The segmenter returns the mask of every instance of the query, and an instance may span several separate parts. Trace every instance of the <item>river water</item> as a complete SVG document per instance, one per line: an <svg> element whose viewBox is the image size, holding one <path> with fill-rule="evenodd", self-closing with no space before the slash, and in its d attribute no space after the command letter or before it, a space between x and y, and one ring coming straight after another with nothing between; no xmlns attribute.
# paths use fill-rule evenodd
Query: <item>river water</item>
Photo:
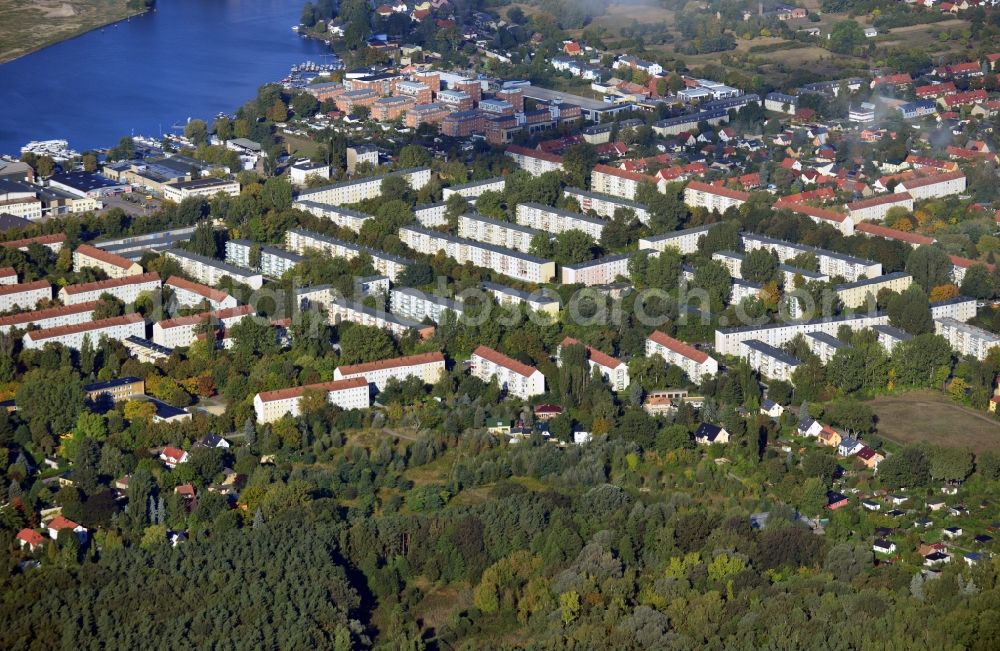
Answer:
<svg viewBox="0 0 1000 651"><path fill-rule="evenodd" d="M298 23L304 0L159 0L155 12L84 34L0 66L0 153L18 155L22 146L32 140L66 139L76 151L115 145L122 135L158 136L191 117L211 120L220 112L230 113L255 95L259 85L286 77L291 65L305 61L326 62L327 45L298 36L290 28Z"/></svg>

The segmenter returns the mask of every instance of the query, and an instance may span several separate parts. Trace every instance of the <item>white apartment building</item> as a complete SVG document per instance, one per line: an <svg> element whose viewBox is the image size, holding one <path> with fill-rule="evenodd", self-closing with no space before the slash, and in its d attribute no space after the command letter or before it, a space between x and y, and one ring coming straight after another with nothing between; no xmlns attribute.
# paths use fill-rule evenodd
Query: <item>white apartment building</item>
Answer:
<svg viewBox="0 0 1000 651"><path fill-rule="evenodd" d="M261 274L245 270L218 260L179 249L166 250L166 255L177 262L185 273L195 278L200 282L212 286L219 284L223 278L228 276L234 281L246 285L255 290L260 289L263 284L263 278Z"/></svg>
<svg viewBox="0 0 1000 651"><path fill-rule="evenodd" d="M537 369L513 359L495 350L485 346L479 346L473 353L470 359L470 373L484 382L489 383L495 376L499 386L510 394L526 400L533 396L543 394L545 390L545 379L543 374Z"/></svg>
<svg viewBox="0 0 1000 651"><path fill-rule="evenodd" d="M1000 345L1000 336L988 331L950 317L943 317L934 319L936 333L946 338L954 350L960 355L974 357L979 360L985 359L990 350Z"/></svg>
<svg viewBox="0 0 1000 651"><path fill-rule="evenodd" d="M757 340L744 340L741 345L743 352L742 356L747 362L749 366L760 373L763 377L775 380L790 381L795 368L800 365L801 361L778 348Z"/></svg>
<svg viewBox="0 0 1000 651"><path fill-rule="evenodd" d="M483 281L480 286L485 290L491 293L499 305L526 305L536 312L540 312L555 316L559 313L560 306L558 294L553 291L542 291L531 293L495 283Z"/></svg>
<svg viewBox="0 0 1000 651"><path fill-rule="evenodd" d="M904 331L889 325L876 325L871 328L876 332L878 342L891 354L896 345L912 339L912 335Z"/></svg>
<svg viewBox="0 0 1000 651"><path fill-rule="evenodd" d="M334 370L334 380L361 378L374 385L378 391L384 390L390 379L395 379L401 382L411 377L418 377L426 384L435 384L445 372L445 358L441 352L432 352L400 357L361 364L340 366Z"/></svg>
<svg viewBox="0 0 1000 651"><path fill-rule="evenodd" d="M67 238L64 233L52 234L14 240L4 242L0 242L0 246L15 249L26 252L31 244L38 244L50 249L54 253L59 253L65 243Z"/></svg>
<svg viewBox="0 0 1000 651"><path fill-rule="evenodd" d="M29 326L40 329L45 329L90 322L94 311L100 303L96 301L76 305L58 306L30 312L24 312L0 318L0 333L7 334L16 329L26 330Z"/></svg>
<svg viewBox="0 0 1000 651"><path fill-rule="evenodd" d="M233 308L239 304L236 298L223 291L212 288L202 284L193 282L178 276L172 276L163 284L173 292L178 307L188 308L206 304L213 310L219 310Z"/></svg>
<svg viewBox="0 0 1000 651"><path fill-rule="evenodd" d="M603 229L606 224L604 220L583 214L559 209L535 203L527 203L516 206L516 219L519 224L541 231L555 235L568 230L579 230L591 236L595 241L599 241L603 233Z"/></svg>
<svg viewBox="0 0 1000 651"><path fill-rule="evenodd" d="M593 168L591 178L592 192L620 197L630 200L634 200L640 185L646 182L655 183L655 179L642 174L631 172L601 164Z"/></svg>
<svg viewBox="0 0 1000 651"><path fill-rule="evenodd" d="M326 309L330 323L334 325L347 322L384 329L396 336L401 337L412 331L416 332L420 338L425 340L433 336L435 330L434 326L427 325L352 301L334 296L330 287L321 292L305 294L309 302L321 305Z"/></svg>
<svg viewBox="0 0 1000 651"><path fill-rule="evenodd" d="M530 250L532 239L537 235L549 235L539 230L518 224L493 219L477 214L466 214L460 216L458 222L458 236L464 238L526 253Z"/></svg>
<svg viewBox="0 0 1000 651"><path fill-rule="evenodd" d="M415 191L424 187L431 180L431 172L429 168L413 168L382 175L349 181L301 192L298 197L298 201L310 201L323 204L335 205L355 204L365 200L379 197L381 193L381 185L383 180L390 176L402 176Z"/></svg>
<svg viewBox="0 0 1000 651"><path fill-rule="evenodd" d="M221 193L230 196L239 196L241 189L239 182L232 180L220 179L209 177L204 177L191 180L165 184L163 184L163 195L164 199L179 203L188 198L195 197L211 198Z"/></svg>
<svg viewBox="0 0 1000 651"><path fill-rule="evenodd" d="M896 185L895 193L908 193L915 201L929 198L936 198L963 193L966 189L966 178L964 173L960 171L951 172L903 180Z"/></svg>
<svg viewBox="0 0 1000 651"><path fill-rule="evenodd" d="M904 272L895 272L836 286L834 290L845 307L853 309L864 307L868 305L868 296L877 297L879 291L885 289L895 292L905 291L913 282L912 276Z"/></svg>
<svg viewBox="0 0 1000 651"><path fill-rule="evenodd" d="M82 269L88 267L99 269L105 273L110 278L120 278L143 274L143 268L139 264L117 254L111 253L87 244L80 244L73 253L73 265L74 271L78 272Z"/></svg>
<svg viewBox="0 0 1000 651"><path fill-rule="evenodd" d="M709 211L715 210L721 213L731 207L738 207L744 204L749 198L749 193L730 189L722 186L716 186L697 181L690 181L686 187L684 193L684 203L690 207L702 207Z"/></svg>
<svg viewBox="0 0 1000 651"><path fill-rule="evenodd" d="M537 177L548 172L554 171L559 172L563 171L563 158L557 155L510 144L504 152L522 169Z"/></svg>
<svg viewBox="0 0 1000 651"><path fill-rule="evenodd" d="M340 227L348 229L354 232L359 232L364 222L373 218L373 216L357 211L331 204L321 203L312 200L300 199L293 203L293 208L307 212L319 218L330 221Z"/></svg>
<svg viewBox="0 0 1000 651"><path fill-rule="evenodd" d="M615 196L601 194L573 187L566 187L564 191L564 196L574 198L578 203L582 212L593 212L599 216L610 219L618 209L629 209L633 211L638 219L644 224L648 223L650 218L648 207L640 203Z"/></svg>
<svg viewBox="0 0 1000 651"><path fill-rule="evenodd" d="M873 315L845 316L817 320L722 329L715 330L715 352L721 355L741 356L743 352L741 345L743 341L755 339L774 347L780 347L800 334L804 336L810 333L819 331L836 336L839 327L845 325L854 330L870 328L876 325L888 325L888 316L883 313Z"/></svg>
<svg viewBox="0 0 1000 651"><path fill-rule="evenodd" d="M155 271L139 275L65 286L59 292L58 296L64 305L75 305L99 300L102 294L106 293L115 297L127 305L133 304L142 293L150 293L160 289L162 283L159 276Z"/></svg>
<svg viewBox="0 0 1000 651"><path fill-rule="evenodd" d="M628 387L630 382L628 368L625 363L590 346L585 346L587 358L591 372L596 368L601 375L615 391L623 391ZM572 337L565 337L561 343L557 352L557 362L561 365L561 354L564 347L582 343Z"/></svg>
<svg viewBox="0 0 1000 651"><path fill-rule="evenodd" d="M127 315L105 319L55 327L46 329L29 331L22 338L24 349L40 349L49 343L59 343L70 349L78 350L82 347L84 339L88 337L95 346L102 336L112 340L123 341L131 336L145 337L146 323L142 315L133 313Z"/></svg>
<svg viewBox="0 0 1000 651"><path fill-rule="evenodd" d="M668 364L678 366L685 372L692 381L698 382L705 376L713 376L718 373L719 365L717 361L705 353L656 329L646 340L645 353L647 357L658 355L664 359Z"/></svg>
<svg viewBox="0 0 1000 651"><path fill-rule="evenodd" d="M811 352L818 356L824 364L828 364L839 350L851 347L848 343L841 341L838 337L824 332L818 331L807 334L804 338Z"/></svg>
<svg viewBox="0 0 1000 651"><path fill-rule="evenodd" d="M258 271L264 276L271 278L279 278L304 260L301 255L268 245L257 245L247 240L230 240L226 242L226 263L246 269ZM258 246L259 256L259 264L255 265L250 264L254 246Z"/></svg>
<svg viewBox="0 0 1000 651"><path fill-rule="evenodd" d="M390 311L397 316L419 322L429 319L435 323L441 323L443 312L448 311L453 312L453 317L461 317L464 313L464 307L461 302L427 293L411 288L395 288L390 291Z"/></svg>
<svg viewBox="0 0 1000 651"><path fill-rule="evenodd" d="M587 286L611 284L620 276L629 278L628 264L633 254L620 254L605 257L575 265L564 265L561 270L561 279L563 284L581 284Z"/></svg>
<svg viewBox="0 0 1000 651"><path fill-rule="evenodd" d="M199 326L208 321L228 329L246 317L254 314L254 308L248 304L231 308L169 319L154 323L152 330L152 340L155 344L169 348L188 347L196 341Z"/></svg>
<svg viewBox="0 0 1000 651"><path fill-rule="evenodd" d="M749 298L756 298L760 295L764 287L763 284L755 283L738 278L732 278L730 294L728 301L729 305L737 305Z"/></svg>
<svg viewBox="0 0 1000 651"><path fill-rule="evenodd" d="M954 298L943 301L933 302L930 305L931 316L935 319L948 317L962 322L966 322L974 318L977 313L976 300L969 297L959 296Z"/></svg>
<svg viewBox="0 0 1000 651"><path fill-rule="evenodd" d="M289 167L289 177L292 184L302 186L306 185L310 180L319 179L329 180L331 173L331 167L326 164L307 161L300 161L293 164Z"/></svg>
<svg viewBox="0 0 1000 651"><path fill-rule="evenodd" d="M698 241L708 233L716 224L710 224L705 226L701 226L644 238L640 238L638 242L639 250L647 250L662 252L668 248L673 248L683 255L688 255L698 252Z"/></svg>
<svg viewBox="0 0 1000 651"><path fill-rule="evenodd" d="M52 287L48 281L40 280L26 283L0 285L0 312L6 312L17 309L33 309L41 300L50 300L52 296Z"/></svg>
<svg viewBox="0 0 1000 651"><path fill-rule="evenodd" d="M364 145L357 145L359 146L348 147L346 153L348 173L353 175L356 171L358 165L367 164L374 168L378 166L379 162L379 152L376 147Z"/></svg>
<svg viewBox="0 0 1000 651"><path fill-rule="evenodd" d="M361 254L366 254L372 258L374 268L380 273L394 280L409 266L415 263L411 260L393 255L364 246L344 241L319 233L302 229L292 229L286 233L286 246L289 250L303 255L310 250L320 251L330 256L350 260Z"/></svg>
<svg viewBox="0 0 1000 651"><path fill-rule="evenodd" d="M442 196L446 202L453 195L457 194L474 203L475 199L484 193L489 191L496 192L504 192L506 181L505 177L495 177L493 178L479 181L475 181L455 186L444 188Z"/></svg>
<svg viewBox="0 0 1000 651"><path fill-rule="evenodd" d="M300 415L300 400L307 391L326 391L328 402L344 410L365 409L370 406L370 393L368 382L363 378L348 379L258 393L253 400L257 423L271 423L279 420L287 414L296 417Z"/></svg>
<svg viewBox="0 0 1000 651"><path fill-rule="evenodd" d="M900 192L875 197L846 204L847 215L857 224L866 221L880 221L884 220L889 210L896 207L901 207L912 213L914 206L913 197L907 192Z"/></svg>
<svg viewBox="0 0 1000 651"><path fill-rule="evenodd" d="M555 275L555 263L532 255L434 231L415 226L405 226L399 230L400 240L408 247L422 254L433 255L441 251L461 264L468 262L476 266L494 270L504 275L527 282L541 283L550 281Z"/></svg>
<svg viewBox="0 0 1000 651"><path fill-rule="evenodd" d="M413 209L414 214L418 222L424 227L431 228L442 226L447 224L447 202L438 202L440 203L419 205Z"/></svg>
<svg viewBox="0 0 1000 651"><path fill-rule="evenodd" d="M830 277L839 276L844 278L848 282L853 282L865 278L874 278L882 275L882 267L880 263L809 246L789 242L751 233L743 233L741 236L743 247L747 252L762 248L776 253L780 262L784 263L789 259L803 253L810 253L817 257L820 272Z"/></svg>

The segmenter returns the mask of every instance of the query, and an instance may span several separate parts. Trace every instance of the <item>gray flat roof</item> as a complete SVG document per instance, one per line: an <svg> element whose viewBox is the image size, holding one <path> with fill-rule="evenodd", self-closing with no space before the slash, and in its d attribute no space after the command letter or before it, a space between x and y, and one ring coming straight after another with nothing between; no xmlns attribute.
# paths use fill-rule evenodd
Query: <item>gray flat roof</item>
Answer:
<svg viewBox="0 0 1000 651"><path fill-rule="evenodd" d="M504 285L487 281L482 281L479 285L483 288L490 291L494 291L515 296L525 301L546 304L560 302L556 299L550 298L540 294L528 292Z"/></svg>
<svg viewBox="0 0 1000 651"><path fill-rule="evenodd" d="M333 245L367 253L373 257L392 261L400 264L411 265L415 263L413 260L385 252L363 245L338 239L324 234L309 230L300 228L295 228L287 231L301 236L326 242Z"/></svg>
<svg viewBox="0 0 1000 651"><path fill-rule="evenodd" d="M592 111L603 111L617 109L621 110L621 105L610 104L600 100L592 99L564 92L531 85L523 88L523 93L525 97L546 102L565 102L577 105L584 109Z"/></svg>
<svg viewBox="0 0 1000 651"><path fill-rule="evenodd" d="M605 220L587 215L583 213L574 212L553 207L537 203L524 203L518 205L523 205L538 210L597 225L605 225L609 222Z"/></svg>
<svg viewBox="0 0 1000 651"><path fill-rule="evenodd" d="M851 345L830 334L820 331L815 331L817 332L806 333L806 336L817 340L829 346L837 349L850 347Z"/></svg>
<svg viewBox="0 0 1000 651"><path fill-rule="evenodd" d="M445 233L424 228L410 224L399 230L409 230L436 238L443 239L458 244L463 244L467 246L489 250L504 255L506 255L539 264L544 264L552 261L511 249L469 239L455 236Z"/></svg>
<svg viewBox="0 0 1000 651"><path fill-rule="evenodd" d="M755 339L742 341L742 344L761 353L790 365L796 366L802 363L799 359L776 347Z"/></svg>

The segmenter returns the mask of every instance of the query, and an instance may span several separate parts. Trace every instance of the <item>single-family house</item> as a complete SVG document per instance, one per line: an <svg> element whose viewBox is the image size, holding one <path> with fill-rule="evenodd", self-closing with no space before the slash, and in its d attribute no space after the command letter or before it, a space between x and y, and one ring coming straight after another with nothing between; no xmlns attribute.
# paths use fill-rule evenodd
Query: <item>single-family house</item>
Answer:
<svg viewBox="0 0 1000 651"><path fill-rule="evenodd" d="M27 545L29 552L34 552L45 542L45 538L38 532L33 529L25 528L18 532L16 538L21 549L24 549Z"/></svg>
<svg viewBox="0 0 1000 651"><path fill-rule="evenodd" d="M60 532L64 530L68 530L74 532L80 541L85 542L87 535L87 529L73 521L59 515L50 521L47 526L48 532L51 539L56 540Z"/></svg>
<svg viewBox="0 0 1000 651"><path fill-rule="evenodd" d="M849 501L848 497L840 493L833 491L827 491L827 508L831 510L836 510L848 505Z"/></svg>
<svg viewBox="0 0 1000 651"><path fill-rule="evenodd" d="M896 544L887 540L875 540L873 544L873 550L875 553L886 554L886 555L896 553Z"/></svg>
<svg viewBox="0 0 1000 651"><path fill-rule="evenodd" d="M159 457L167 467L173 469L178 465L187 462L189 457L188 452L176 447L166 446L160 454Z"/></svg>
<svg viewBox="0 0 1000 651"><path fill-rule="evenodd" d="M761 406L761 413L772 418L779 418L784 413L784 409L780 404L768 399L763 399Z"/></svg>
<svg viewBox="0 0 1000 651"><path fill-rule="evenodd" d="M730 433L723 428L714 424L702 423L696 431L694 436L696 443L703 445L708 445L718 443L724 444L729 442L730 437Z"/></svg>

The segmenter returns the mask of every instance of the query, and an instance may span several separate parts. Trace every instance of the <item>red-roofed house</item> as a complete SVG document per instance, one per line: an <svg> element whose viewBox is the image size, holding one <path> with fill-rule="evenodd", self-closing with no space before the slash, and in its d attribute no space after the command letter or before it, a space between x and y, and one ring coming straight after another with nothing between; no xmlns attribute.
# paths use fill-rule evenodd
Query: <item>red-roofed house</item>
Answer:
<svg viewBox="0 0 1000 651"><path fill-rule="evenodd" d="M497 351L485 346L480 346L473 352L470 362L472 375L487 383L496 378L500 387L510 393L523 399L544 393L545 389L545 377L538 369L513 359Z"/></svg>
<svg viewBox="0 0 1000 651"><path fill-rule="evenodd" d="M33 552L41 546L45 542L45 538L39 533L32 529L25 528L20 530L16 536L21 549L27 546L30 552Z"/></svg>
<svg viewBox="0 0 1000 651"><path fill-rule="evenodd" d="M623 391L629 386L628 366L621 361L590 346L585 346L587 356L591 371L596 368L615 391ZM561 343L557 355L557 359L561 365L561 352L564 347L582 343L577 340L566 336Z"/></svg>
<svg viewBox="0 0 1000 651"><path fill-rule="evenodd" d="M647 357L658 355L664 359L668 364L679 366L695 382L699 382L704 375L712 376L718 373L719 366L717 361L705 353L656 329L646 340L645 353Z"/></svg>
<svg viewBox="0 0 1000 651"><path fill-rule="evenodd" d="M564 53L570 56L577 56L583 53L583 48L577 42L573 41L565 42L563 49Z"/></svg>
<svg viewBox="0 0 1000 651"><path fill-rule="evenodd" d="M64 530L68 530L75 533L81 542L85 541L87 536L87 529L80 525L60 515L50 521L47 526L48 532L51 539L56 540L60 532Z"/></svg>
<svg viewBox="0 0 1000 651"><path fill-rule="evenodd" d="M159 457L167 467L173 469L178 465L187 462L189 457L188 453L182 449L176 447L166 446L160 454Z"/></svg>
<svg viewBox="0 0 1000 651"><path fill-rule="evenodd" d="M938 99L938 103L943 107L947 109L954 109L961 106L984 102L988 99L988 93L983 89L976 89L976 90L961 92L944 96Z"/></svg>

